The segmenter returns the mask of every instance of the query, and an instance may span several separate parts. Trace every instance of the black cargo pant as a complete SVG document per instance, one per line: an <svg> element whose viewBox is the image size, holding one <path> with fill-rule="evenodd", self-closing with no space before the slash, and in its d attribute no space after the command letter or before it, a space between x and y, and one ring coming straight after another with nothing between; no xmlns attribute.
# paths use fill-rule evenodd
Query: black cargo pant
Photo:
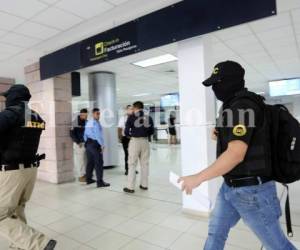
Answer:
<svg viewBox="0 0 300 250"><path fill-rule="evenodd" d="M94 169L95 169L97 180L97 184L101 184L103 181L103 154L101 145L99 145L97 141L92 140L88 140L86 143L86 149L88 161L87 160L86 179L89 183L92 179Z"/></svg>

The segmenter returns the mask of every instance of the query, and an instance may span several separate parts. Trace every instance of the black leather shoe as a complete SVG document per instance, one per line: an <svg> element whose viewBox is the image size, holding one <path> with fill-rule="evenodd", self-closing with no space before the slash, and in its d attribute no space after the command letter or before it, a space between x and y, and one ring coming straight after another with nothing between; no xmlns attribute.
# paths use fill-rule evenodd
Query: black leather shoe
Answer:
<svg viewBox="0 0 300 250"><path fill-rule="evenodd" d="M103 182L97 184L97 187L100 188L105 187L109 187L110 185L110 184L103 181Z"/></svg>
<svg viewBox="0 0 300 250"><path fill-rule="evenodd" d="M135 191L128 188L124 188L123 191L127 193L131 193L131 194L135 192Z"/></svg>
<svg viewBox="0 0 300 250"><path fill-rule="evenodd" d="M50 240L46 247L45 246L44 250L53 250L55 247L57 243L55 240Z"/></svg>
<svg viewBox="0 0 300 250"><path fill-rule="evenodd" d="M144 190L148 190L148 187L144 187L141 185L140 184L140 189Z"/></svg>
<svg viewBox="0 0 300 250"><path fill-rule="evenodd" d="M94 179L87 181L86 184L88 185L92 185L90 184L96 183L96 180L92 180Z"/></svg>

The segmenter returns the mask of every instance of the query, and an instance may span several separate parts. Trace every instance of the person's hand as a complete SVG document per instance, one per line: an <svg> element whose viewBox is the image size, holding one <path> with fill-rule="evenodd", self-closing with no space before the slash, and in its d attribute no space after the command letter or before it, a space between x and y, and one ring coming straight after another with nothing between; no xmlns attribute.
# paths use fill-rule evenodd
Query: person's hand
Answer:
<svg viewBox="0 0 300 250"><path fill-rule="evenodd" d="M217 141L218 136L218 132L215 127L214 129L213 127L211 135L211 139Z"/></svg>
<svg viewBox="0 0 300 250"><path fill-rule="evenodd" d="M185 191L187 195L192 195L192 193L193 189L194 189L201 185L202 182L200 180L199 175L192 175L190 176L182 177L178 179L178 183L181 183L182 181L182 190L184 193Z"/></svg>

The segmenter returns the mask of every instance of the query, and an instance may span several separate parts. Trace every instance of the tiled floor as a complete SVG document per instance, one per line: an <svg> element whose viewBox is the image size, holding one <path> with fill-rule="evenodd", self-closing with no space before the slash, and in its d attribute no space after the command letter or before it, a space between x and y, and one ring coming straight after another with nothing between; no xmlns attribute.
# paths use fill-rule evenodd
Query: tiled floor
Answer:
<svg viewBox="0 0 300 250"><path fill-rule="evenodd" d="M150 190L146 192L137 191L136 195L125 195L121 191L126 179L121 168L105 171L106 180L112 183L112 187L108 189L98 189L74 183L59 185L53 185L41 182L37 184L33 197L27 208L27 213L29 224L57 240L58 244L57 250L86 250L90 249L109 250L160 250L164 249L173 250L202 250L207 233L208 219L184 215L181 211L181 196L179 192L168 184L168 174L170 170L180 173L180 147L153 146L151 162L151 181ZM231 231L226 250L260 250L260 244L256 237L240 222L236 228ZM292 188L291 192L294 199L292 203L295 227L295 241L300 241L300 201L299 197L300 185L296 184ZM0 238L0 250L8 250L8 242Z"/></svg>

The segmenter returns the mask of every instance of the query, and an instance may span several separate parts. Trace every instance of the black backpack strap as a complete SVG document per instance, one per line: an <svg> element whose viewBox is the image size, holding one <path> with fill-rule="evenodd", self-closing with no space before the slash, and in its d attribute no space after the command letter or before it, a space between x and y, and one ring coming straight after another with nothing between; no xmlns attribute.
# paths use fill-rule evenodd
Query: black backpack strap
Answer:
<svg viewBox="0 0 300 250"><path fill-rule="evenodd" d="M285 210L286 224L288 237L293 237L292 221L291 218L290 204L289 195L289 189L288 185L284 184L283 184L287 190L287 196L285 206Z"/></svg>
<svg viewBox="0 0 300 250"><path fill-rule="evenodd" d="M263 110L265 110L266 106L265 102L265 98L263 97L248 91L249 90L245 89L241 91L236 93L234 98L229 102L231 105L236 102L241 100L245 100L246 99L257 105L257 106Z"/></svg>

